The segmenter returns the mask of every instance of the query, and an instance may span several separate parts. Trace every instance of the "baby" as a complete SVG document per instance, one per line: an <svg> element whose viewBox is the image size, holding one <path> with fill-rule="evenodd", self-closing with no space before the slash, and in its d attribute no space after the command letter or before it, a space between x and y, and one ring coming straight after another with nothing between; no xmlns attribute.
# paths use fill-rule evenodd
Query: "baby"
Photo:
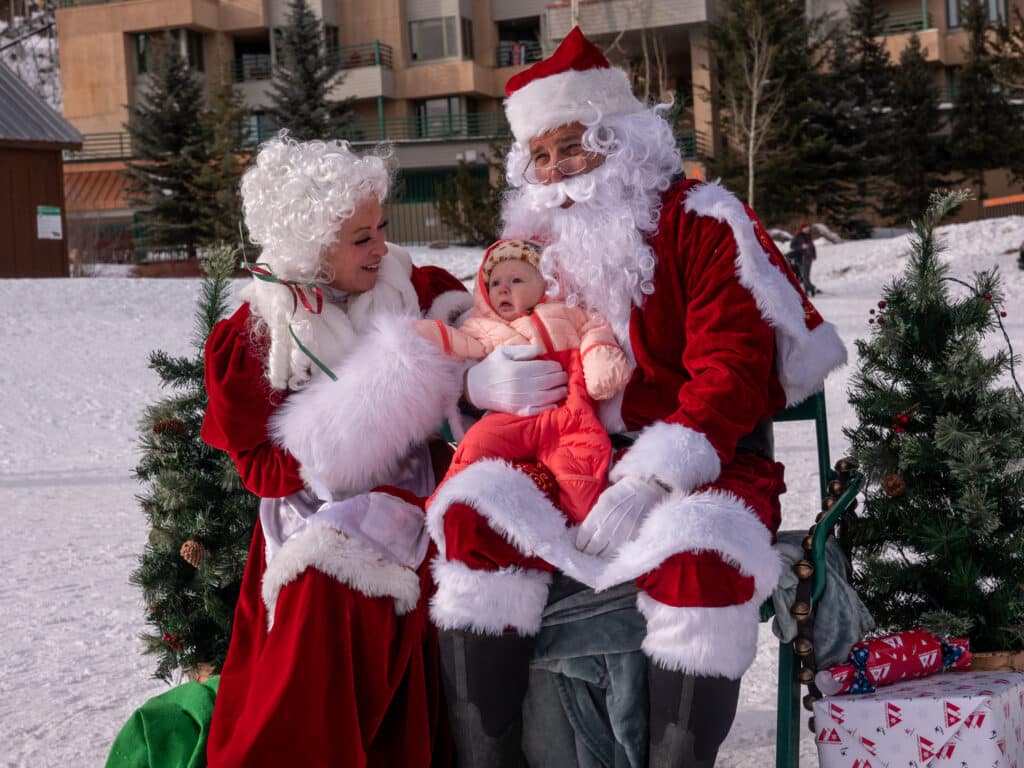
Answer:
<svg viewBox="0 0 1024 768"><path fill-rule="evenodd" d="M495 458L511 461L536 461L548 467L557 480L559 506L574 525L582 521L604 488L612 451L608 436L593 408L593 400L610 399L626 386L633 369L606 320L577 307L547 298L541 269L539 245L523 240L501 240L487 249L479 271L470 316L458 329L430 320L417 321L416 329L450 355L460 359L481 359L499 345L537 345L545 351L541 357L558 361L568 373L568 393L564 403L530 417L490 412L469 430L460 443L445 480L478 460Z"/></svg>

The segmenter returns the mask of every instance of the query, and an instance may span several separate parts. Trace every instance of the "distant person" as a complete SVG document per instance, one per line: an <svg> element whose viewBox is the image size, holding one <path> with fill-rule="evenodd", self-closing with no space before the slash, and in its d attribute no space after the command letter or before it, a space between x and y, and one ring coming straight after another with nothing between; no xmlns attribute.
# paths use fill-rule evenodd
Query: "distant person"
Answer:
<svg viewBox="0 0 1024 768"><path fill-rule="evenodd" d="M816 295L818 291L811 281L810 275L812 263L816 258L816 250L810 230L810 225L806 222L802 222L797 234L790 243L790 250L788 257L791 263L797 266L797 273L805 292L812 296Z"/></svg>

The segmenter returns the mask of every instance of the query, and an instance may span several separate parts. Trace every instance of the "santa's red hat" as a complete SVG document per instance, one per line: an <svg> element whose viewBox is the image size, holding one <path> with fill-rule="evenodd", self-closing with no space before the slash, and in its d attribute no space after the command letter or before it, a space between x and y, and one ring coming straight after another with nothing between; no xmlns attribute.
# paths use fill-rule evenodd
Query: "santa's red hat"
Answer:
<svg viewBox="0 0 1024 768"><path fill-rule="evenodd" d="M601 51L575 26L551 56L510 78L506 86L505 111L515 139L521 144L552 129L575 122L590 123L601 117L642 111L645 106L634 96L626 72L610 65Z"/></svg>

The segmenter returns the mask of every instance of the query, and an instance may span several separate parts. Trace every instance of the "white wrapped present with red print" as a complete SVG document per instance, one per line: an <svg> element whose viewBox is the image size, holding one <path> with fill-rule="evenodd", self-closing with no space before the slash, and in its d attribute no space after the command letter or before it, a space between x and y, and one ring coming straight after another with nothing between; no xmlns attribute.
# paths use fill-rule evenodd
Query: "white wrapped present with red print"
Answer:
<svg viewBox="0 0 1024 768"><path fill-rule="evenodd" d="M923 678L903 681L864 695L826 697L814 703L814 724L820 768L965 768L1024 768L1024 672L950 672Z"/></svg>

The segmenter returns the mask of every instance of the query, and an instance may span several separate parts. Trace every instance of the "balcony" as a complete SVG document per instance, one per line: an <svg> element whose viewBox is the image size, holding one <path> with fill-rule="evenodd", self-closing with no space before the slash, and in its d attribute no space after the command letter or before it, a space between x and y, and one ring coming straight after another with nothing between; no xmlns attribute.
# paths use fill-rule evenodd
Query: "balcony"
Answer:
<svg viewBox="0 0 1024 768"><path fill-rule="evenodd" d="M339 63L341 69L355 69L363 67L383 67L389 69L393 69L393 50L391 46L376 40L370 43L347 45L330 52L331 61Z"/></svg>
<svg viewBox="0 0 1024 768"><path fill-rule="evenodd" d="M888 14L883 27L883 35L891 35L908 34L933 28L931 21L931 14L925 11L902 11Z"/></svg>
<svg viewBox="0 0 1024 768"><path fill-rule="evenodd" d="M343 129L341 137L353 143L404 142L478 140L488 140L510 136L510 129L502 111L481 113L455 114L446 116L363 118L354 119ZM134 157L130 135L126 132L84 134L82 150L66 151L64 156L65 162L79 162L130 159ZM270 138L270 134L255 136L253 143L238 147L239 151L251 151L253 145Z"/></svg>
<svg viewBox="0 0 1024 768"><path fill-rule="evenodd" d="M273 71L272 58L270 54L243 54L233 62L233 80L237 83L266 80L271 79Z"/></svg>
<svg viewBox="0 0 1024 768"><path fill-rule="evenodd" d="M706 23L709 17L707 0L646 0L643 13L638 13L635 0L593 0L579 3L579 24L591 38L628 30L653 29L663 27ZM568 34L572 26L571 8L568 0L546 6L548 36L553 40L560 40Z"/></svg>
<svg viewBox="0 0 1024 768"><path fill-rule="evenodd" d="M543 57L542 49L540 43L535 41L500 41L496 49L496 66L500 68L530 64L540 61Z"/></svg>

